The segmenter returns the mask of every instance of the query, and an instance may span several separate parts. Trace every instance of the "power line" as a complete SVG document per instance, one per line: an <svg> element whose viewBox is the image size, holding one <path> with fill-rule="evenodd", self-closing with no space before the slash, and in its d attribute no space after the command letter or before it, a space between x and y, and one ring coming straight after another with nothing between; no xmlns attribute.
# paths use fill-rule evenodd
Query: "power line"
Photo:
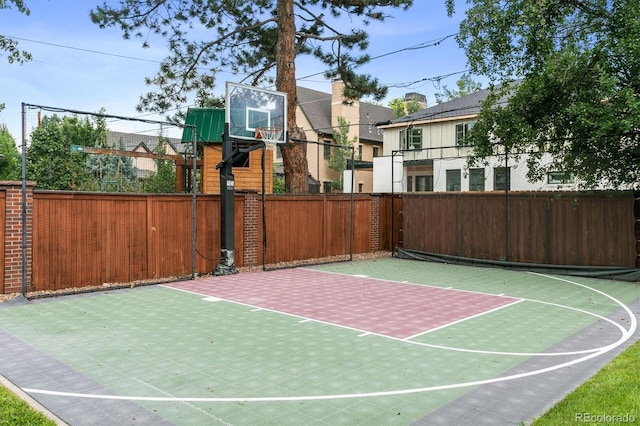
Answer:
<svg viewBox="0 0 640 426"><path fill-rule="evenodd" d="M30 39L8 35L2 35L3 37L16 40L44 45L94 54L114 57L131 60L161 64L161 60L150 59L107 52L54 43L43 41ZM454 33L414 45L395 50L371 57L370 61L382 58L403 52L419 50L440 45L444 41L455 36L459 33ZM459 71L452 73L436 77L422 79L407 83L403 83L387 84L388 87L408 87L421 82L436 81L454 75L459 74L466 71ZM298 81L307 79L314 76L323 75L324 71L297 78ZM226 72L219 69L218 72Z"/></svg>
<svg viewBox="0 0 640 426"><path fill-rule="evenodd" d="M23 41L55 47L85 52L89 53L102 55L115 57L132 60L155 63L159 64L163 62L156 60L129 56L94 50L70 46L47 42L29 39L7 35L2 35L3 37L16 40Z"/></svg>

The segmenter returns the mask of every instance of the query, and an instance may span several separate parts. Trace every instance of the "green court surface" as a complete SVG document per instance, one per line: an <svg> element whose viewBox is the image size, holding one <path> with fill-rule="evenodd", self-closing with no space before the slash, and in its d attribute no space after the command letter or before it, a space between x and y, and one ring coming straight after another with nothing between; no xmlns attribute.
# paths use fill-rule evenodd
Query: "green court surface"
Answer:
<svg viewBox="0 0 640 426"><path fill-rule="evenodd" d="M491 384L513 382L526 389L528 381L585 363L598 363L638 338L636 314L627 306L640 298L640 288L637 284L594 279L540 275L531 273L386 258L305 268L324 272L319 276L369 279L365 283L381 288L401 283L512 298L512 303L423 331L404 339L281 311L276 307L230 301L205 293L160 285L0 305L0 341L7 350L0 358L0 373L70 424L103 424L110 412L131 410L131 424L157 423L259 425L412 424L475 389ZM275 276L273 272L253 272L233 276L239 283L255 278L255 287ZM543 359L542 367L511 373L527 360ZM9 367L8 361L13 346L22 351ZM200 281L215 291L217 277ZM513 424L530 419L518 417L518 407L513 407ZM283 273L295 280L298 269ZM45 367L33 359L53 360ZM587 338L579 338L585 329L591 330ZM450 309L445 300L440 309Z"/></svg>

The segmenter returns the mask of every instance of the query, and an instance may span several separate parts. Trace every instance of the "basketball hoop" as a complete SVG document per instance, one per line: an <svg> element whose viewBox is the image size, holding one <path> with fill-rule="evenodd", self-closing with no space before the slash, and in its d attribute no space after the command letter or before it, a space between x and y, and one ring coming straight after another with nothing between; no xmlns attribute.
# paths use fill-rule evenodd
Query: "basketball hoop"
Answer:
<svg viewBox="0 0 640 426"><path fill-rule="evenodd" d="M261 127L256 129L256 139L262 140L265 144L266 149L274 151L283 134L283 128L279 127Z"/></svg>

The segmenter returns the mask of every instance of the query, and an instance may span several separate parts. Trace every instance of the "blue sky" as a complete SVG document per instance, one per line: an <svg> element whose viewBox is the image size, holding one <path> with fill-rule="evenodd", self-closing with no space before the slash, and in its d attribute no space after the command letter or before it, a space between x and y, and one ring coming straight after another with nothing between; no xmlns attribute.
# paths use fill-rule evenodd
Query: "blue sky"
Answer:
<svg viewBox="0 0 640 426"><path fill-rule="evenodd" d="M0 124L5 123L20 146L21 138L21 102L84 111L97 111L104 107L108 114L137 117L142 115L135 110L140 96L152 89L145 85L144 78L155 76L160 61L168 54L163 40L152 40L150 48L142 48L140 39L124 40L120 31L113 28L101 29L89 20L89 11L101 2L90 0L26 0L31 12L30 16L22 15L13 9L0 11L0 34L19 38L20 48L31 52L34 60L23 65L8 64L5 57L0 58L0 103L6 103L6 109L0 113ZM368 51L374 59L359 70L378 78L381 83L389 86L389 96L381 103L386 106L390 100L411 91L426 94L430 105L434 105L437 88L429 79L463 71L466 67L466 57L452 37L436 46L390 53L435 41L458 31L458 25L463 15L464 1L458 1L458 13L451 19L446 14L443 0L414 0L414 6L407 12L392 10L393 16L382 24L376 23L366 29L370 36L370 47ZM325 70L309 59L299 59L296 64L298 85L330 93L330 83L317 73ZM217 78L218 86L212 96L224 95L225 81L239 82L243 78L228 72L221 72ZM453 89L461 74L454 74L440 82ZM158 116L143 115L150 120Z"/></svg>

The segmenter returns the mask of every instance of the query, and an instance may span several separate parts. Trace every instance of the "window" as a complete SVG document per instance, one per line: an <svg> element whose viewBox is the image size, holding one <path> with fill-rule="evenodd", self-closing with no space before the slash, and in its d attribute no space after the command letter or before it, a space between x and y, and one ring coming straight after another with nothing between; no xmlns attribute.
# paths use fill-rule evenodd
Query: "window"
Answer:
<svg viewBox="0 0 640 426"><path fill-rule="evenodd" d="M461 169L455 169L453 170L446 170L446 191L461 191Z"/></svg>
<svg viewBox="0 0 640 426"><path fill-rule="evenodd" d="M415 176L416 192L420 192L433 191L433 176L429 175L424 175L422 176Z"/></svg>
<svg viewBox="0 0 640 426"><path fill-rule="evenodd" d="M363 192L363 183L358 183L358 192L361 193Z"/></svg>
<svg viewBox="0 0 640 426"><path fill-rule="evenodd" d="M548 184L570 184L574 182L574 177L572 173L564 172L549 172L547 175L547 180Z"/></svg>
<svg viewBox="0 0 640 426"><path fill-rule="evenodd" d="M329 160L331 156L331 146L327 145L323 145L323 157L325 160ZM328 141L323 141L326 143L331 143Z"/></svg>
<svg viewBox="0 0 640 426"><path fill-rule="evenodd" d="M461 146L468 145L465 139L466 139L468 133L472 128L476 122L471 121L473 122L469 122L456 124L456 145Z"/></svg>
<svg viewBox="0 0 640 426"><path fill-rule="evenodd" d="M413 192L413 177L411 176L407 176L407 187L406 192Z"/></svg>
<svg viewBox="0 0 640 426"><path fill-rule="evenodd" d="M361 160L362 158L363 151L363 147L362 145L358 145L358 159Z"/></svg>
<svg viewBox="0 0 640 426"><path fill-rule="evenodd" d="M510 190L510 168L506 169L503 167L494 168L494 190L498 191L501 190Z"/></svg>
<svg viewBox="0 0 640 426"><path fill-rule="evenodd" d="M422 149L422 128L409 128L411 129L400 130L400 145L398 145L404 149Z"/></svg>
<svg viewBox="0 0 640 426"><path fill-rule="evenodd" d="M379 155L379 147L373 147L373 157L378 157Z"/></svg>
<svg viewBox="0 0 640 426"><path fill-rule="evenodd" d="M484 168L474 168L469 170L469 191L485 191L485 183Z"/></svg>
<svg viewBox="0 0 640 426"><path fill-rule="evenodd" d="M331 193L332 191L332 182L330 181L324 181L323 184L323 193Z"/></svg>

